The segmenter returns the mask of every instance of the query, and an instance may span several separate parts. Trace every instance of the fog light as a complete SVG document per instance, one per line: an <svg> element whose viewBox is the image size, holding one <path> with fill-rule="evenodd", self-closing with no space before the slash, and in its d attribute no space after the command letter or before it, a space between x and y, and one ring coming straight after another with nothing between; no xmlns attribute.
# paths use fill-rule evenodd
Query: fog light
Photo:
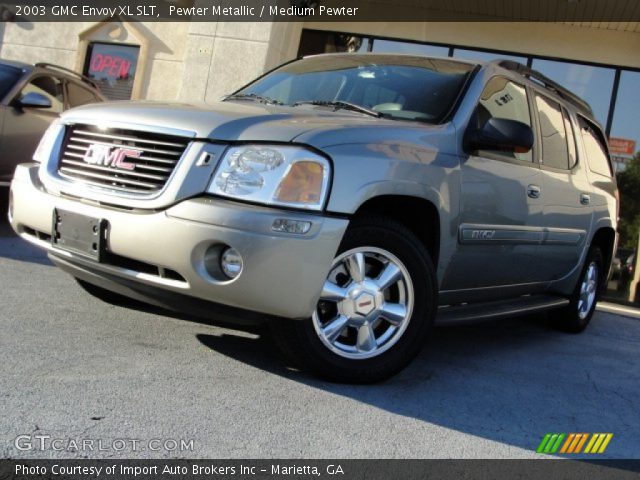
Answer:
<svg viewBox="0 0 640 480"><path fill-rule="evenodd" d="M225 275L231 279L235 278L241 273L243 266L243 262L241 257L239 253L233 248L229 247L224 250L220 258L220 262L221 268Z"/></svg>
<svg viewBox="0 0 640 480"><path fill-rule="evenodd" d="M311 229L312 223L307 221L303 221L287 219L276 219L272 226L272 230L277 232L299 234L305 234Z"/></svg>

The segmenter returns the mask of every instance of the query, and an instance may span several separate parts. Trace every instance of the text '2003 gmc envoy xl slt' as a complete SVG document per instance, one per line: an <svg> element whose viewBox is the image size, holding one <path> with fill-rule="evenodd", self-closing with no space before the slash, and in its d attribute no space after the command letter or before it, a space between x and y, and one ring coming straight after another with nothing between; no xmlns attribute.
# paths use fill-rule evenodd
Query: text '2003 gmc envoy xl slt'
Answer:
<svg viewBox="0 0 640 480"><path fill-rule="evenodd" d="M10 221L19 236L48 250L52 261L97 295L121 294L169 308L237 322L268 320L285 355L300 366L333 381L374 382L396 373L415 357L424 343L434 319L463 320L547 310L560 328L577 333L587 326L607 277L617 237L617 192L604 135L586 102L538 73L514 62L500 61L485 64L405 55L336 54L309 57L282 65L214 105L196 105L122 102L85 106L69 111L45 133L32 163L18 166L11 186Z"/></svg>

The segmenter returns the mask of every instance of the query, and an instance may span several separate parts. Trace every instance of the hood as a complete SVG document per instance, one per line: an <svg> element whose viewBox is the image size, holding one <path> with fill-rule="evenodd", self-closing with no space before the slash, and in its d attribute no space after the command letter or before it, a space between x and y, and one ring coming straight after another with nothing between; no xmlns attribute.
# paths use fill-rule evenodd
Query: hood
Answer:
<svg viewBox="0 0 640 480"><path fill-rule="evenodd" d="M147 102L128 102L124 101L90 104L70 110L61 117L66 122L97 124L126 124L127 128L156 129L168 129L197 138L229 142L244 141L301 142L320 148L332 145L354 142L365 129L369 137L381 128L388 134L395 129L420 128L424 130L427 125L410 122L377 118L346 110L334 111L328 108L309 105L294 107L270 105L245 101L229 101L212 104L186 104Z"/></svg>

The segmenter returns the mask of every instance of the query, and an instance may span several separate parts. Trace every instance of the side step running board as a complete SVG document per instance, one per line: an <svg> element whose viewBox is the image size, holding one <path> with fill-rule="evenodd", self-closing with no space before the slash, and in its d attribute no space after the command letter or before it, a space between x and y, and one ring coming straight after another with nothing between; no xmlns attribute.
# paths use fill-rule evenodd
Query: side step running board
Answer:
<svg viewBox="0 0 640 480"><path fill-rule="evenodd" d="M569 300L565 298L551 295L531 295L513 299L480 303L465 304L452 306L443 306L439 307L435 323L439 325L454 324L472 322L483 319L494 319L528 314L563 307L569 305Z"/></svg>

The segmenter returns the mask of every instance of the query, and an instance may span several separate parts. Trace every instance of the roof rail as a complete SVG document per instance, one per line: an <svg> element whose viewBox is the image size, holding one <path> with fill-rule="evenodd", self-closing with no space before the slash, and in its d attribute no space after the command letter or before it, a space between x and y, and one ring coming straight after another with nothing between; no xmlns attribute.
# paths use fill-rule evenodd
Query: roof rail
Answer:
<svg viewBox="0 0 640 480"><path fill-rule="evenodd" d="M510 60L498 60L494 62L501 67L519 74L525 77L536 81L540 83L546 88L551 90L564 99L572 104L584 113L587 113L590 117L594 116L590 105L585 101L564 87L539 72L528 67L518 62Z"/></svg>
<svg viewBox="0 0 640 480"><path fill-rule="evenodd" d="M35 63L35 67L44 68L54 69L70 74L83 81L90 84L90 85L99 90L97 83L91 79L73 70L57 65L44 62Z"/></svg>

